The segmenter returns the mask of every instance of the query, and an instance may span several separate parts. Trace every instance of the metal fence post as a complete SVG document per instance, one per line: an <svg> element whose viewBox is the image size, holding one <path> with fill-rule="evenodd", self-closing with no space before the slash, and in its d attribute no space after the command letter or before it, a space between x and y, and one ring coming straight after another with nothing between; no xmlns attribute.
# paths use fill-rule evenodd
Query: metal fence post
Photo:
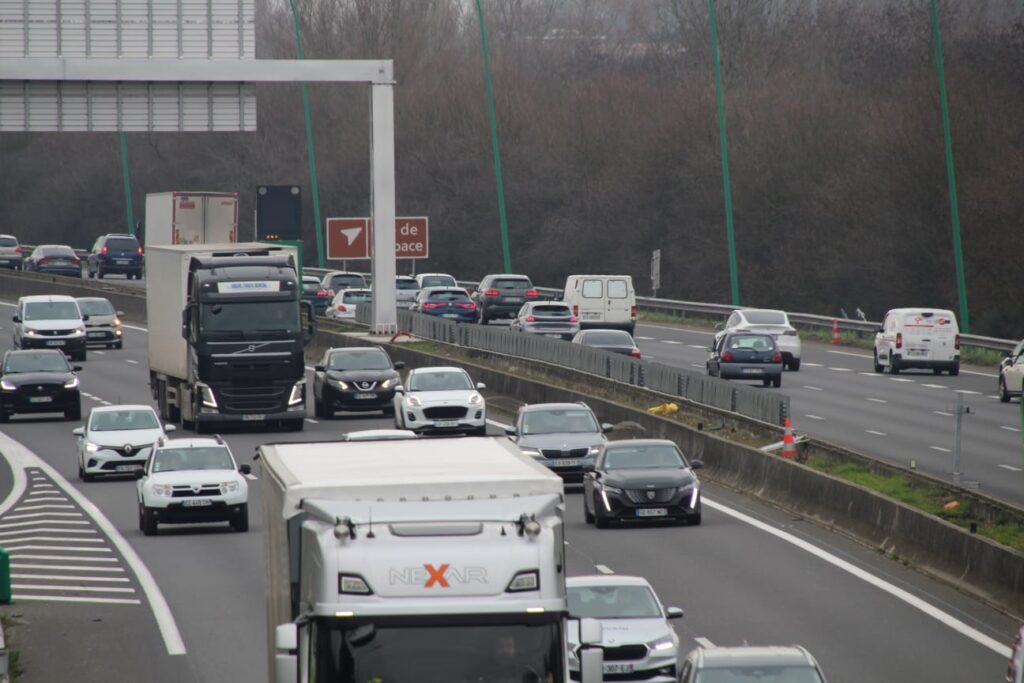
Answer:
<svg viewBox="0 0 1024 683"><path fill-rule="evenodd" d="M0 547L0 603L6 604L10 604L12 600L10 560L9 552L6 548Z"/></svg>

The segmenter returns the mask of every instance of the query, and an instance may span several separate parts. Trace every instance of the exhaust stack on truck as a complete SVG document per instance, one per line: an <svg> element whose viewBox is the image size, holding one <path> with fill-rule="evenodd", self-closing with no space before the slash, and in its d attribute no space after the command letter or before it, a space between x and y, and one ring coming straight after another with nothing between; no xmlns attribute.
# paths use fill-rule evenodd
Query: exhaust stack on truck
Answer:
<svg viewBox="0 0 1024 683"><path fill-rule="evenodd" d="M592 619L569 623L565 588L564 499L562 479L523 455L508 440L483 437L281 444L259 446L268 592L268 645L273 683L485 681L560 683L569 681L567 628L582 629L584 644L600 643L600 625ZM601 681L601 650L583 645L583 681Z"/></svg>

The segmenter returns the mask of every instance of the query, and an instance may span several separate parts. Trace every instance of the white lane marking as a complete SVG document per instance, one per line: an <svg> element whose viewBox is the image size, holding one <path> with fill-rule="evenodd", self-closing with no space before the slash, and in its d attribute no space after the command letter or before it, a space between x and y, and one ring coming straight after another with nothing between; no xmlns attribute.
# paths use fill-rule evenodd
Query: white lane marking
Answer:
<svg viewBox="0 0 1024 683"><path fill-rule="evenodd" d="M997 378L999 374L993 374L961 369L960 372L962 374L968 374L992 378Z"/></svg>
<svg viewBox="0 0 1024 683"><path fill-rule="evenodd" d="M951 452L951 450L943 447L932 445L929 448L940 452L949 453Z"/></svg>
<svg viewBox="0 0 1024 683"><path fill-rule="evenodd" d="M959 393L967 395L979 395L980 393L981 392L970 390L958 389L953 391L955 391L955 393Z"/></svg>
<svg viewBox="0 0 1024 683"><path fill-rule="evenodd" d="M826 352L833 354L849 356L860 358L871 359L872 357L871 355L834 350L830 350Z"/></svg>
<svg viewBox="0 0 1024 683"><path fill-rule="evenodd" d="M318 424L320 423L316 420L311 418L305 418L305 421L312 424Z"/></svg>
<svg viewBox="0 0 1024 683"><path fill-rule="evenodd" d="M125 359L125 362L131 364L139 364L139 362L138 360L130 359Z"/></svg>
<svg viewBox="0 0 1024 683"><path fill-rule="evenodd" d="M60 585L53 585L17 584L11 583L12 590L44 590L97 592L128 593L135 593L135 588L99 587L91 587Z"/></svg>
<svg viewBox="0 0 1024 683"><path fill-rule="evenodd" d="M853 372L853 370L848 368L834 367L829 367L828 369L833 371L840 372Z"/></svg>
<svg viewBox="0 0 1024 683"><path fill-rule="evenodd" d="M802 365L804 366L811 367L823 367L823 364L804 361L802 361Z"/></svg>
<svg viewBox="0 0 1024 683"><path fill-rule="evenodd" d="M512 428L513 425L504 423L494 420L490 419L486 419L486 423L496 427L503 430Z"/></svg>
<svg viewBox="0 0 1024 683"><path fill-rule="evenodd" d="M96 567L72 565L36 564L29 563L11 563L11 569L37 569L67 571L124 573L124 569L119 567ZM58 558L62 560L67 558Z"/></svg>
<svg viewBox="0 0 1024 683"><path fill-rule="evenodd" d="M93 350L92 353L94 353L98 355L105 355L105 351L97 350Z"/></svg>
<svg viewBox="0 0 1024 683"><path fill-rule="evenodd" d="M691 363L691 366L703 369L706 369L706 366L701 364L695 363Z"/></svg>
<svg viewBox="0 0 1024 683"><path fill-rule="evenodd" d="M691 348L703 350L707 350L708 347L704 345L690 344L689 347Z"/></svg>
<svg viewBox="0 0 1024 683"><path fill-rule="evenodd" d="M867 397L866 400L871 402L883 404L887 404L889 402L888 401L884 399L880 399L872 397Z"/></svg>
<svg viewBox="0 0 1024 683"><path fill-rule="evenodd" d="M862 372L857 373L863 376L874 377L882 377L883 375L879 373L860 371Z"/></svg>
<svg viewBox="0 0 1024 683"><path fill-rule="evenodd" d="M683 342L672 340L661 340L663 344L664 343L672 345L681 345Z"/></svg>
<svg viewBox="0 0 1024 683"><path fill-rule="evenodd" d="M823 417L811 414L806 414L804 417L815 420L825 420L825 418Z"/></svg>
<svg viewBox="0 0 1024 683"><path fill-rule="evenodd" d="M137 599L95 598L53 596L41 595L37 596L31 595L18 595L17 600L65 602L101 604L124 604L138 605L142 602Z"/></svg>
<svg viewBox="0 0 1024 683"><path fill-rule="evenodd" d="M31 536L19 538L4 538L5 545L9 546L16 543L47 542L64 542L87 543L104 543L103 539L95 539L77 538L62 536ZM95 548L82 548L82 550L98 550ZM30 530L29 533L33 533L38 530ZM9 532L13 534L19 532ZM56 530L60 532L65 530Z"/></svg>
<svg viewBox="0 0 1024 683"><path fill-rule="evenodd" d="M701 330L686 328L654 324L645 322L640 325L642 327L668 330L676 332L683 332L693 334L699 334L709 336L714 336L717 332L709 332ZM14 307L14 305L8 305Z"/></svg>
<svg viewBox="0 0 1024 683"><path fill-rule="evenodd" d="M867 433L882 437L887 436L887 434L879 431L873 430L866 430Z"/></svg>
<svg viewBox="0 0 1024 683"><path fill-rule="evenodd" d="M889 377L890 381L905 383L913 383L916 381L915 380L904 378L893 377Z"/></svg>
<svg viewBox="0 0 1024 683"><path fill-rule="evenodd" d="M167 601L148 568L131 545L96 505L67 481L58 471L19 442L0 432L0 451L7 457L12 469L30 467L41 470L73 499L83 511L92 518L132 569L149 603L169 655L184 655L186 651L183 640ZM33 546L22 549L32 549L61 550L61 546ZM89 548L93 552L104 549Z"/></svg>
<svg viewBox="0 0 1024 683"><path fill-rule="evenodd" d="M948 388L944 385L932 384L922 384L921 386L928 388L937 389L943 389Z"/></svg>
<svg viewBox="0 0 1024 683"><path fill-rule="evenodd" d="M699 637L695 637L694 640L701 648L706 649L710 649L715 647L714 643L707 638Z"/></svg>
<svg viewBox="0 0 1024 683"><path fill-rule="evenodd" d="M949 412L934 410L933 413L939 415L943 416L950 417L954 416L954 414Z"/></svg>
<svg viewBox="0 0 1024 683"><path fill-rule="evenodd" d="M984 634L948 613L943 611L920 598L874 575L863 569L787 532L778 529L738 511L704 497L703 502L710 507L772 535L803 550L889 594L1005 658L1009 658L1012 650L1006 645Z"/></svg>
<svg viewBox="0 0 1024 683"><path fill-rule="evenodd" d="M30 499L27 499L27 501L32 503L45 502L61 502L65 503L69 501L66 497L31 497L35 494L29 494Z"/></svg>
<svg viewBox="0 0 1024 683"><path fill-rule="evenodd" d="M42 517L48 518L57 517L82 517L81 513L75 512L33 512L33 513L13 515L2 517L5 521L9 520L26 519ZM0 524L0 526L9 526L5 524ZM63 507L73 507L71 506L60 506Z"/></svg>
<svg viewBox="0 0 1024 683"><path fill-rule="evenodd" d="M988 395L987 398L994 399L998 399L1001 397L998 395Z"/></svg>
<svg viewBox="0 0 1024 683"><path fill-rule="evenodd" d="M41 555L22 553L21 550L34 549L78 550L87 551L96 551L111 552L107 549L69 549L61 547L52 548L46 547L22 547L24 548L14 550L10 553L12 557L33 560L41 560L64 561L71 559L77 562L118 562L117 558L99 557L90 557L80 556L72 557L60 555Z"/></svg>
<svg viewBox="0 0 1024 683"><path fill-rule="evenodd" d="M603 564L596 564L595 569L599 574L609 575L614 574L614 571L607 566Z"/></svg>
<svg viewBox="0 0 1024 683"><path fill-rule="evenodd" d="M645 336L635 336L634 339L638 340L642 340L647 341L654 340L657 338Z"/></svg>
<svg viewBox="0 0 1024 683"><path fill-rule="evenodd" d="M68 574L62 575L34 574L22 574L12 573L10 578L15 579L50 580L70 580L88 582L99 582L126 583L130 582L130 578L118 577L104 577L82 576L76 576ZM47 568L52 569L55 567L48 567Z"/></svg>
<svg viewBox="0 0 1024 683"><path fill-rule="evenodd" d="M28 527L43 524L52 524L88 525L89 521L79 520L49 519L39 519L20 522L0 523L0 529L12 529L20 527ZM73 515L76 513L34 513L29 516L36 517L47 517L58 514L65 515ZM60 531L60 529L34 529L37 531Z"/></svg>
<svg viewBox="0 0 1024 683"><path fill-rule="evenodd" d="M1021 429L1010 426L1001 426L1000 428L1008 431L1020 433Z"/></svg>
<svg viewBox="0 0 1024 683"><path fill-rule="evenodd" d="M29 545L10 548L10 553L12 557L16 555L23 557L31 557L28 555L20 555L20 551L31 550L61 551L74 552L97 553L112 553L113 551L109 548L85 547L55 546L47 545ZM75 561L81 561L87 558L75 557ZM102 561L100 560L94 560L90 559L89 561ZM65 539L56 539L60 541Z"/></svg>
<svg viewBox="0 0 1024 683"><path fill-rule="evenodd" d="M36 505L19 507L19 512L33 510L56 509L74 509L74 505L65 505L45 504L43 505ZM46 514L70 514L68 513L43 513ZM75 513L73 514L79 515L79 513Z"/></svg>
<svg viewBox="0 0 1024 683"><path fill-rule="evenodd" d="M1016 472L1020 472L1023 470L1022 469L1014 466L1002 464L999 464L998 467L1006 469L1012 471Z"/></svg>
<svg viewBox="0 0 1024 683"><path fill-rule="evenodd" d="M817 387L805 385L804 386L803 388L814 391L824 391L824 389Z"/></svg>

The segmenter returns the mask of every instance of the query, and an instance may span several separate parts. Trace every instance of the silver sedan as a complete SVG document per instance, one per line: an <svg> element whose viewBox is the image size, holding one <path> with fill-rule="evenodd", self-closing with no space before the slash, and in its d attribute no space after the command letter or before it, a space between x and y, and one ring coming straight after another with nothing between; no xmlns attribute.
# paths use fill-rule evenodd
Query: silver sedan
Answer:
<svg viewBox="0 0 1024 683"><path fill-rule="evenodd" d="M544 302L528 302L524 304L512 321L510 327L511 331L516 332L528 333L561 338L568 341L572 339L579 332L580 326L577 318L564 302Z"/></svg>

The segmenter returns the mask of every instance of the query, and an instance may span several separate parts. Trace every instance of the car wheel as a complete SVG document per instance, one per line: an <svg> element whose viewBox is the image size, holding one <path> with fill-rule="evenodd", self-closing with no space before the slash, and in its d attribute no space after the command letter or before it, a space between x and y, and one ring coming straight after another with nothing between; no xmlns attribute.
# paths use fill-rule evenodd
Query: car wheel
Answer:
<svg viewBox="0 0 1024 683"><path fill-rule="evenodd" d="M878 358L877 349L873 349L873 369L875 373L879 373L883 372L884 368L879 362Z"/></svg>
<svg viewBox="0 0 1024 683"><path fill-rule="evenodd" d="M697 526L701 525L702 518L702 514L699 510L696 515L689 517L689 525L693 526Z"/></svg>
<svg viewBox="0 0 1024 683"><path fill-rule="evenodd" d="M66 420L81 420L81 406L80 402L72 406L65 409L64 416Z"/></svg>
<svg viewBox="0 0 1024 683"><path fill-rule="evenodd" d="M87 361L87 351L83 349L81 352L77 353L72 356L73 360L80 361Z"/></svg>
<svg viewBox="0 0 1024 683"><path fill-rule="evenodd" d="M97 268L95 276L98 279L103 279L104 275L104 272L101 264Z"/></svg>
<svg viewBox="0 0 1024 683"><path fill-rule="evenodd" d="M474 428L470 433L471 435L476 436L486 436L487 432L487 428L485 424L485 426Z"/></svg>
<svg viewBox="0 0 1024 683"><path fill-rule="evenodd" d="M158 531L158 524L154 510L142 506L141 515L141 523L143 534L147 536L157 535Z"/></svg>
<svg viewBox="0 0 1024 683"><path fill-rule="evenodd" d="M394 417L395 413L395 410L393 405L382 408L382 412L385 417Z"/></svg>
<svg viewBox="0 0 1024 683"><path fill-rule="evenodd" d="M789 370L795 372L799 371L801 363L801 358L795 358L789 362Z"/></svg>
<svg viewBox="0 0 1024 683"><path fill-rule="evenodd" d="M5 423L9 422L10 414L5 411L0 411L0 423Z"/></svg>
<svg viewBox="0 0 1024 683"><path fill-rule="evenodd" d="M594 522L597 528L604 529L608 528L610 521L602 512L597 500L596 493L593 500L594 508Z"/></svg>
<svg viewBox="0 0 1024 683"><path fill-rule="evenodd" d="M936 375L941 375L942 371L940 368L933 368L933 374Z"/></svg>
<svg viewBox="0 0 1024 683"><path fill-rule="evenodd" d="M230 525L233 530L237 532L247 532L249 528L248 509L247 504L243 504L237 517L231 520Z"/></svg>
<svg viewBox="0 0 1024 683"><path fill-rule="evenodd" d="M138 508L138 522L139 530L144 532L145 528L144 519L144 514L143 507L142 503L139 503Z"/></svg>
<svg viewBox="0 0 1024 683"><path fill-rule="evenodd" d="M770 378L764 378L762 381L764 387L768 387L772 384L773 380Z"/></svg>
<svg viewBox="0 0 1024 683"><path fill-rule="evenodd" d="M314 399L314 416L317 418L323 418L323 407L321 401L317 399Z"/></svg>
<svg viewBox="0 0 1024 683"><path fill-rule="evenodd" d="M123 340L120 340L114 344L114 348L117 349L123 349Z"/></svg>
<svg viewBox="0 0 1024 683"><path fill-rule="evenodd" d="M79 463L78 470L79 479L84 482L91 482L95 480L95 475L88 473L80 459Z"/></svg>
<svg viewBox="0 0 1024 683"><path fill-rule="evenodd" d="M305 422L305 418L299 418L285 421L284 424L286 431L298 432L303 431Z"/></svg>
<svg viewBox="0 0 1024 683"><path fill-rule="evenodd" d="M781 388L782 379L781 375L778 376L772 379L772 383L773 387L777 388Z"/></svg>
<svg viewBox="0 0 1024 683"><path fill-rule="evenodd" d="M487 325L489 321L484 312L482 308L480 309L478 320L478 324L483 325Z"/></svg>
<svg viewBox="0 0 1024 683"><path fill-rule="evenodd" d="M895 357L892 351L890 349L889 358L889 370L890 374L895 375L899 374L900 370L897 359Z"/></svg>
<svg viewBox="0 0 1024 683"><path fill-rule="evenodd" d="M595 520L594 516L588 509L586 501L589 497L584 497L583 510L584 508L584 520L586 524L594 524Z"/></svg>
<svg viewBox="0 0 1024 683"><path fill-rule="evenodd" d="M959 363L956 363L949 371L949 375L952 376L957 376L959 375L960 367Z"/></svg>
<svg viewBox="0 0 1024 683"><path fill-rule="evenodd" d="M1005 380L1002 376L999 379L999 400L1004 403L1009 403L1011 399L1006 386Z"/></svg>

